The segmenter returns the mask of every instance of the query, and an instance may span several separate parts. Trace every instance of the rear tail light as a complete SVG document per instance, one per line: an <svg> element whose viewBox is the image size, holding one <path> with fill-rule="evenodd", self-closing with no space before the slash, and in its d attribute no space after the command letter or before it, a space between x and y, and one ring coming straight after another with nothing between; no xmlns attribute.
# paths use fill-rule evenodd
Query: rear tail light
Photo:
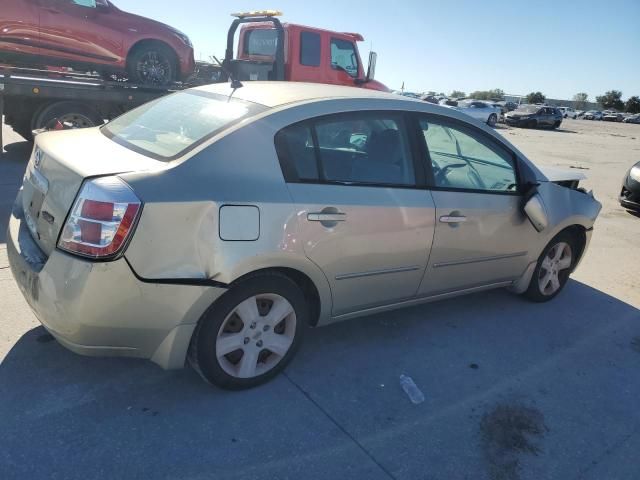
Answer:
<svg viewBox="0 0 640 480"><path fill-rule="evenodd" d="M58 247L63 250L76 254L92 258L100 258L113 257L119 253L132 233L134 225L141 208L141 202L128 185L116 177L104 177L96 179L89 180L84 183L76 199L59 238Z"/></svg>

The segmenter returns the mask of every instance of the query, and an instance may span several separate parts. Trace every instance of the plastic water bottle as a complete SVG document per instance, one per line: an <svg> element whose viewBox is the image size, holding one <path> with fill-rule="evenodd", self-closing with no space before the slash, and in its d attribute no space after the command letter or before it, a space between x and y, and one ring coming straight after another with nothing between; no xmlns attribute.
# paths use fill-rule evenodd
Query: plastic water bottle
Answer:
<svg viewBox="0 0 640 480"><path fill-rule="evenodd" d="M403 374L400 377L400 384L405 393L406 393L413 404L418 404L423 403L425 399L424 395L414 382L412 378Z"/></svg>

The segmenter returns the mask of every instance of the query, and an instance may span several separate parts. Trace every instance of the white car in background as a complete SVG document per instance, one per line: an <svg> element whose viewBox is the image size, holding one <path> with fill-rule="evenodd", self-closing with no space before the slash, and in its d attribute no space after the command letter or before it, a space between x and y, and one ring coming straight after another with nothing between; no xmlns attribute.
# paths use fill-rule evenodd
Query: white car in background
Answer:
<svg viewBox="0 0 640 480"><path fill-rule="evenodd" d="M569 118L576 119L578 116L578 112L576 112L573 108L569 107L557 107L561 112L564 118Z"/></svg>
<svg viewBox="0 0 640 480"><path fill-rule="evenodd" d="M466 99L458 102L458 106L452 106L448 107L459 111L477 119L487 124L492 127L496 125L501 114L501 109L492 105L491 103L470 99Z"/></svg>

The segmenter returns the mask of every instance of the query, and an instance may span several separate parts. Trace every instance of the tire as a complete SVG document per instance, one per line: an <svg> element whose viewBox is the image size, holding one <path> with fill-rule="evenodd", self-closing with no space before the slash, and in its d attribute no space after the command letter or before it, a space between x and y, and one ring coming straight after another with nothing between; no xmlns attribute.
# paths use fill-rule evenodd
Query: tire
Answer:
<svg viewBox="0 0 640 480"><path fill-rule="evenodd" d="M551 128L553 129L557 129L560 125L561 123L560 121L556 121L552 126Z"/></svg>
<svg viewBox="0 0 640 480"><path fill-rule="evenodd" d="M161 43L155 42L151 43L147 43L135 48L129 55L127 62L127 71L130 81L144 85L164 86L173 82L177 79L177 56L171 48Z"/></svg>
<svg viewBox="0 0 640 480"><path fill-rule="evenodd" d="M528 127L531 128L537 128L538 124L536 120L532 120L528 123Z"/></svg>
<svg viewBox="0 0 640 480"><path fill-rule="evenodd" d="M56 102L42 107L35 115L31 125L31 130L44 129L50 130L56 128L59 121L62 124L66 122L71 124L73 128L88 128L100 125L105 122L96 111L86 105L76 102L68 101Z"/></svg>
<svg viewBox="0 0 640 480"><path fill-rule="evenodd" d="M287 276L274 272L251 276L234 286L214 303L203 315L193 335L188 356L189 363L209 383L228 390L239 390L255 387L268 381L281 372L292 359L299 347L309 320L309 308L302 290ZM275 315L278 319L284 315L281 321L269 322L268 315L277 305L280 315ZM273 353L267 348L270 344L279 349L280 353ZM223 354L221 347L229 351ZM243 321L242 316L250 317Z"/></svg>
<svg viewBox="0 0 640 480"><path fill-rule="evenodd" d="M488 125L494 128L497 122L497 115L495 114L491 114L488 119L487 122Z"/></svg>
<svg viewBox="0 0 640 480"><path fill-rule="evenodd" d="M565 286L575 266L577 258L577 243L574 236L567 232L562 232L553 238L545 248L539 258L530 283L528 289L523 293L527 298L535 302L546 302L556 297ZM555 277L557 281L557 286L552 280L554 270L556 272ZM549 263L548 257L552 257L557 259ZM550 272L551 274L547 283L545 279ZM559 256L557 248L563 248ZM547 270L551 266L552 270Z"/></svg>

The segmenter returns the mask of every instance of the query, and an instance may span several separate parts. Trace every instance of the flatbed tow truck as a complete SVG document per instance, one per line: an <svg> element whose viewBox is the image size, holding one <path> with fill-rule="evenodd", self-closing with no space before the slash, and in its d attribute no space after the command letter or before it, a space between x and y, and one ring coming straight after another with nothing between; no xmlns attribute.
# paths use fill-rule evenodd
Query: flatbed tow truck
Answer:
<svg viewBox="0 0 640 480"><path fill-rule="evenodd" d="M137 106L183 87L179 85L163 87L132 85L126 82L106 81L98 76L84 74L13 67L0 68L0 120L4 114L4 122L27 140L32 140L32 131L89 127L99 125ZM2 134L0 130L0 150L2 147Z"/></svg>
<svg viewBox="0 0 640 480"><path fill-rule="evenodd" d="M282 23L276 18L282 14L274 9L231 14L235 17L228 32L225 57L219 65L197 61L196 71L190 81L164 86L139 85L124 81L106 80L98 74L80 73L66 69L40 69L0 65L0 123L4 122L27 140L31 140L35 131L90 127L100 125L133 108L172 92L197 85L227 81L231 78L241 81L257 80L300 81L336 84L387 91L387 87L374 80L377 54L370 52L367 71L363 67L356 43L364 39L358 33L336 32L289 23ZM234 39L239 26L238 56L234 58ZM2 132L0 128L0 151L2 151Z"/></svg>

